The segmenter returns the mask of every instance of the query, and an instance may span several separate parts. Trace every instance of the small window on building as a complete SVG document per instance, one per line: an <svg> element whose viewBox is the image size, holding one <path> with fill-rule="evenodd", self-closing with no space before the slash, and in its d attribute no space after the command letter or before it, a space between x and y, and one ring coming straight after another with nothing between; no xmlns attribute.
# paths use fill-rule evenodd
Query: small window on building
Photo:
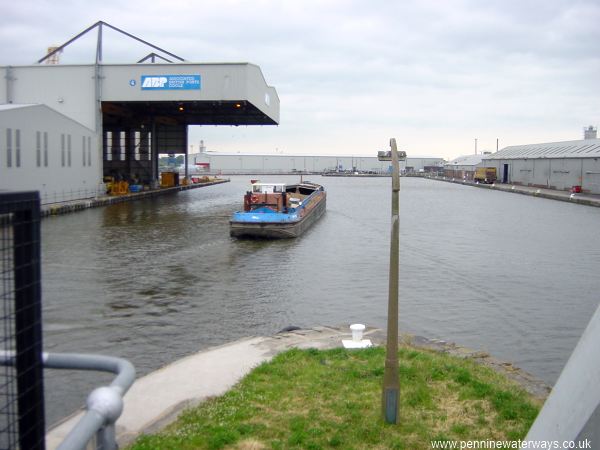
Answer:
<svg viewBox="0 0 600 450"><path fill-rule="evenodd" d="M91 138L89 135L87 138L87 146L88 160L88 164L91 168L92 165L91 150Z"/></svg>
<svg viewBox="0 0 600 450"><path fill-rule="evenodd" d="M8 168L12 167L12 129L8 128L7 127L6 134L6 146L7 150L6 157L6 163Z"/></svg>
<svg viewBox="0 0 600 450"><path fill-rule="evenodd" d="M120 160L123 161L127 160L126 149L126 133L122 130L119 134L119 140L120 156Z"/></svg>
<svg viewBox="0 0 600 450"><path fill-rule="evenodd" d="M61 134L61 167L65 167L66 156L65 139L65 134Z"/></svg>
<svg viewBox="0 0 600 450"><path fill-rule="evenodd" d="M147 135L146 140L146 158L147 160L151 160L151 156L152 152L151 153L152 138L152 134L150 131Z"/></svg>
<svg viewBox="0 0 600 450"><path fill-rule="evenodd" d="M68 167L71 167L71 159L72 151L71 140L71 136L70 133L67 137L67 157Z"/></svg>
<svg viewBox="0 0 600 450"><path fill-rule="evenodd" d="M87 166L86 153L86 140L84 135L82 138L82 161L83 167L85 167Z"/></svg>
<svg viewBox="0 0 600 450"><path fill-rule="evenodd" d="M16 167L20 167L21 165L21 141L20 137L21 137L20 129L16 129L15 132L15 153Z"/></svg>
<svg viewBox="0 0 600 450"><path fill-rule="evenodd" d="M141 137L141 133L137 130L134 135L134 147L135 151L134 158L137 161L141 160L140 153Z"/></svg>
<svg viewBox="0 0 600 450"><path fill-rule="evenodd" d="M48 167L48 133L46 132L44 132L44 167Z"/></svg>
<svg viewBox="0 0 600 450"><path fill-rule="evenodd" d="M41 132L37 130L36 135L36 167L41 167Z"/></svg>
<svg viewBox="0 0 600 450"><path fill-rule="evenodd" d="M104 141L105 155L105 160L110 161L112 161L113 141L113 134L111 131L107 131L105 137Z"/></svg>

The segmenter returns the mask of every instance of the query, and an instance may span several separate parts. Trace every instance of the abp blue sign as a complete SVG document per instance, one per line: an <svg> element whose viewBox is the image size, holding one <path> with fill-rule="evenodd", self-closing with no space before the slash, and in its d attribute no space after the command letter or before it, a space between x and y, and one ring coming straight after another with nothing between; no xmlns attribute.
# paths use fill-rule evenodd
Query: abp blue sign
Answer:
<svg viewBox="0 0 600 450"><path fill-rule="evenodd" d="M141 90L201 90L201 75L141 75Z"/></svg>

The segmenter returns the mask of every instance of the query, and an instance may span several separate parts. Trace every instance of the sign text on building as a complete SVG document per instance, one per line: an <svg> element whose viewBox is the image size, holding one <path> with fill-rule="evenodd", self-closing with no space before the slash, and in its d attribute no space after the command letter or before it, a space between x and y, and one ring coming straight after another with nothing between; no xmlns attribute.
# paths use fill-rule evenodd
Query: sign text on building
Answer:
<svg viewBox="0 0 600 450"><path fill-rule="evenodd" d="M201 75L141 75L141 90L201 90Z"/></svg>

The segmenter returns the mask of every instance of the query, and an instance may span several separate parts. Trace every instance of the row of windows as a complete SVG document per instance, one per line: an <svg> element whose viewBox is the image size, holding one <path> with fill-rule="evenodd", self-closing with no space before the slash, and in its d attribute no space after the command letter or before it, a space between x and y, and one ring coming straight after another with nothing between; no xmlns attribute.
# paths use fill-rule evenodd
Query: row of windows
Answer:
<svg viewBox="0 0 600 450"><path fill-rule="evenodd" d="M104 135L104 142L105 146L104 157L105 161L125 161L130 158L137 161L146 160L151 160L151 132L142 133L138 131L127 133L123 131L106 131ZM129 149L129 145L134 153L128 155Z"/></svg>
<svg viewBox="0 0 600 450"><path fill-rule="evenodd" d="M6 165L8 169L14 167L18 168L22 166L22 160L21 155L22 151L21 138L21 129L6 128ZM48 167L49 161L49 155L48 132L36 131L36 141L35 156L36 167ZM68 134L62 133L60 143L61 150L60 157L61 167L72 167L72 135ZM81 145L81 159L83 167L92 167L91 136L82 136Z"/></svg>

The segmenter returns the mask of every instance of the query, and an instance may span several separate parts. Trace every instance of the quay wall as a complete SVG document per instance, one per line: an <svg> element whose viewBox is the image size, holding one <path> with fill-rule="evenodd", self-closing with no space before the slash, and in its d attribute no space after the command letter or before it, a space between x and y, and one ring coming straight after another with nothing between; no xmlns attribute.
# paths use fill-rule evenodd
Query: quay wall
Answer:
<svg viewBox="0 0 600 450"><path fill-rule="evenodd" d="M595 194L577 193L572 193L568 191L541 188L511 184L503 184L499 183L491 184L476 183L472 181L454 178L419 175L419 177L440 181L471 186L480 188L520 194L549 199L562 201L590 206L600 207L600 195Z"/></svg>
<svg viewBox="0 0 600 450"><path fill-rule="evenodd" d="M139 200L182 191L210 186L225 183L231 181L228 179L217 179L217 180L201 183L149 190L136 193L131 193L123 195L98 197L67 202L42 205L41 216L46 217L54 215L61 215L89 208L100 207L123 202Z"/></svg>

